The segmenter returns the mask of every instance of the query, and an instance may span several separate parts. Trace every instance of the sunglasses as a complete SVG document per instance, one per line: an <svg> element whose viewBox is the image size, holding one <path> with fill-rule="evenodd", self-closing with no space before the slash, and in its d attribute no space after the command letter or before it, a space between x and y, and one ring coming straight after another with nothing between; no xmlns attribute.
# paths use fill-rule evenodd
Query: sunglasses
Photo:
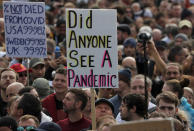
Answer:
<svg viewBox="0 0 194 131"><path fill-rule="evenodd" d="M25 131L23 130L29 131L33 129L35 129L35 127L33 126L19 126L17 129L17 131Z"/></svg>

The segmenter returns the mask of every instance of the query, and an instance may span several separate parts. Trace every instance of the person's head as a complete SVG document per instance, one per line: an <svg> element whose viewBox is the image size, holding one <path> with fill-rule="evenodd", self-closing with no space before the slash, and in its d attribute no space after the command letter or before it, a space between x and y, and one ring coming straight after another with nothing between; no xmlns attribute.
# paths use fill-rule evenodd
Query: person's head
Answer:
<svg viewBox="0 0 194 131"><path fill-rule="evenodd" d="M115 123L116 125L116 121L115 118L111 115L107 115L103 116L98 119L97 118L96 127L97 131L110 131L110 126L114 125Z"/></svg>
<svg viewBox="0 0 194 131"><path fill-rule="evenodd" d="M188 41L189 40L187 35L182 33L180 33L176 35L175 38L175 45L177 45L181 46L182 45L184 41Z"/></svg>
<svg viewBox="0 0 194 131"><path fill-rule="evenodd" d="M31 86L26 86L26 87L21 89L21 90L17 93L21 96L26 93L29 93L33 95L37 98L39 99L39 97L38 93L35 88L34 88Z"/></svg>
<svg viewBox="0 0 194 131"><path fill-rule="evenodd" d="M18 131L31 131L29 130L34 129L38 127L39 125L39 121L35 116L31 115L24 115L20 117L18 121L18 129L17 127Z"/></svg>
<svg viewBox="0 0 194 131"><path fill-rule="evenodd" d="M17 131L17 124L16 119L15 121L12 117L8 116L3 116L5 117L0 118L0 130L3 131Z"/></svg>
<svg viewBox="0 0 194 131"><path fill-rule="evenodd" d="M63 98L64 110L68 113L73 113L78 111L79 112L83 111L87 104L88 98L86 93L81 89L77 89L73 88L75 89L69 89L65 96L64 100Z"/></svg>
<svg viewBox="0 0 194 131"><path fill-rule="evenodd" d="M183 50L185 49L181 46L175 45L177 46L172 47L169 52L168 56L168 60L171 62L176 62L180 64L184 63L183 62L183 60L185 60L187 56L187 54L186 50Z"/></svg>
<svg viewBox="0 0 194 131"><path fill-rule="evenodd" d="M64 93L64 95L67 91L67 79L66 74L67 76L67 70L63 68L58 68L56 71L55 76L54 74L54 78L52 84L54 89L57 94L60 93L58 94Z"/></svg>
<svg viewBox="0 0 194 131"><path fill-rule="evenodd" d="M3 69L1 72L1 73L0 77L2 86L1 90L6 91L6 89L8 86L9 85L14 82L16 82L16 81L18 77L17 78L17 74L13 69L9 68L5 68L7 69Z"/></svg>
<svg viewBox="0 0 194 131"><path fill-rule="evenodd" d="M57 124L53 122L45 122L41 123L39 127L33 130L36 131L62 131L61 127Z"/></svg>
<svg viewBox="0 0 194 131"><path fill-rule="evenodd" d="M136 76L132 77L130 87L130 93L133 94L137 94L144 95L145 93L145 88L144 75L140 74L137 74L139 75L134 75ZM152 82L147 76L146 79L146 83L147 83L146 85L149 93L151 92L152 86Z"/></svg>
<svg viewBox="0 0 194 131"><path fill-rule="evenodd" d="M128 38L131 33L131 31L128 25L126 24L119 24L117 27L117 32L118 44L122 44L126 38Z"/></svg>
<svg viewBox="0 0 194 131"><path fill-rule="evenodd" d="M135 57L136 49L136 45L137 43L135 39L133 38L129 38L127 39L123 42L124 48L123 50L125 55L128 56Z"/></svg>
<svg viewBox="0 0 194 131"><path fill-rule="evenodd" d="M37 91L40 98L41 99L43 99L50 94L50 90L49 81L47 79L43 78L38 78L34 80L32 85L36 90Z"/></svg>
<svg viewBox="0 0 194 131"><path fill-rule="evenodd" d="M183 95L184 91L183 88L189 84L189 80L185 78L184 80L180 81L179 81L175 79L173 79L165 81L164 85L163 86L162 91L170 91L177 95L178 98L181 99Z"/></svg>
<svg viewBox="0 0 194 131"><path fill-rule="evenodd" d="M105 115L112 115L113 116L114 111L114 107L112 103L113 102L111 102L107 99L103 98L99 98L101 99L96 100L95 104L96 114L96 119L97 119Z"/></svg>
<svg viewBox="0 0 194 131"><path fill-rule="evenodd" d="M33 115L38 118L39 121L41 121L41 109L42 111L41 103L38 98L33 95L29 93L24 93L26 94L23 94L19 100L17 108L18 112L22 115L20 116L28 114Z"/></svg>
<svg viewBox="0 0 194 131"><path fill-rule="evenodd" d="M181 4L177 3L173 3L171 7L171 15L172 17L181 18L181 14L182 10Z"/></svg>
<svg viewBox="0 0 194 131"><path fill-rule="evenodd" d="M181 33L186 34L190 39L192 32L192 25L191 21L184 19L186 20L181 20L179 23L179 33Z"/></svg>
<svg viewBox="0 0 194 131"><path fill-rule="evenodd" d="M168 63L166 67L165 73L164 76L165 81L168 80L175 79L180 80L182 75L182 68L180 64L176 63Z"/></svg>
<svg viewBox="0 0 194 131"><path fill-rule="evenodd" d="M8 101L9 101L11 97L18 95L19 90L25 87L24 86L22 83L16 82L14 82L8 86L6 90L6 94Z"/></svg>
<svg viewBox="0 0 194 131"><path fill-rule="evenodd" d="M17 118L17 110L18 98L20 98L20 96L13 96L13 98L12 96L8 102L7 106L7 110L8 116L10 116L14 118Z"/></svg>
<svg viewBox="0 0 194 131"><path fill-rule="evenodd" d="M19 63L15 63L17 64L13 64L13 65L9 67L11 68L17 72L18 74L18 80L17 81L25 85L27 85L27 70L25 66Z"/></svg>
<svg viewBox="0 0 194 131"><path fill-rule="evenodd" d="M122 103L120 107L121 119L124 120L128 121L135 120L143 119L146 114L146 110L147 106L145 101L145 97L141 95L137 94L130 94L126 95L122 100Z"/></svg>
<svg viewBox="0 0 194 131"><path fill-rule="evenodd" d="M176 113L178 110L177 106L178 106L179 101L177 96L173 93L168 91L164 91L166 92L163 92L156 97L157 111L160 112L164 113L166 116L170 117L174 117Z"/></svg>
<svg viewBox="0 0 194 131"><path fill-rule="evenodd" d="M188 87L184 87L184 92L183 96L187 99L188 103L191 104L194 108L194 94L192 89Z"/></svg>
<svg viewBox="0 0 194 131"><path fill-rule="evenodd" d="M156 29L153 29L152 33L152 37L154 42L160 41L162 37L162 31L160 29L154 28Z"/></svg>
<svg viewBox="0 0 194 131"><path fill-rule="evenodd" d="M40 58L32 58L30 62L29 66L31 70L31 75L33 79L33 80L37 78L43 78L45 75L45 64L44 59Z"/></svg>
<svg viewBox="0 0 194 131"><path fill-rule="evenodd" d="M134 57L127 56L129 57L125 57L122 61L122 66L125 68L129 68L131 70L132 76L136 75L137 74L136 61Z"/></svg>
<svg viewBox="0 0 194 131"><path fill-rule="evenodd" d="M130 87L131 73L130 69L128 68L124 68L126 69L121 69L119 72L119 88L116 88L115 90L120 97L122 97L128 93L130 88L128 87Z"/></svg>

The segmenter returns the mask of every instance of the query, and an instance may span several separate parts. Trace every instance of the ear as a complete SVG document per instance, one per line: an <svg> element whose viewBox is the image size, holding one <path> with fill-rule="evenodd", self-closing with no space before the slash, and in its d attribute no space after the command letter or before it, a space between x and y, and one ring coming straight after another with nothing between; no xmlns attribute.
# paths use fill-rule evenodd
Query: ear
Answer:
<svg viewBox="0 0 194 131"><path fill-rule="evenodd" d="M175 110L176 112L177 113L178 113L178 109L177 106Z"/></svg>
<svg viewBox="0 0 194 131"><path fill-rule="evenodd" d="M134 106L129 110L134 113L136 112L136 106Z"/></svg>
<svg viewBox="0 0 194 131"><path fill-rule="evenodd" d="M17 109L17 114L18 116L22 116L23 114L23 109Z"/></svg>

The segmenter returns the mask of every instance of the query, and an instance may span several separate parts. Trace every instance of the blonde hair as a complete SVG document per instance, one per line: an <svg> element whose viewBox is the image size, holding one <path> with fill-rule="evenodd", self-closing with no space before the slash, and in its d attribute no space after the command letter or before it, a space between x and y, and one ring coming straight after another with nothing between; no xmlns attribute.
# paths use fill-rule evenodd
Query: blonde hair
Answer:
<svg viewBox="0 0 194 131"><path fill-rule="evenodd" d="M21 122L28 121L26 120L33 119L36 125L36 127L38 127L40 123L38 119L38 118L35 117L35 116L27 114L28 115L24 115L20 117L18 123Z"/></svg>

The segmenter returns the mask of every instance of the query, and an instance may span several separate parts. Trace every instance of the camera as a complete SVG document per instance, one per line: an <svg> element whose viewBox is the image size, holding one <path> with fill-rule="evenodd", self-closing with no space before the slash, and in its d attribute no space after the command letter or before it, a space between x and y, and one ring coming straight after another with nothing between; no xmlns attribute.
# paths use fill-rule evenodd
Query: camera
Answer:
<svg viewBox="0 0 194 131"><path fill-rule="evenodd" d="M137 36L137 38L138 42L143 43L141 42L146 42L150 40L152 36L150 32L144 31L140 32Z"/></svg>

